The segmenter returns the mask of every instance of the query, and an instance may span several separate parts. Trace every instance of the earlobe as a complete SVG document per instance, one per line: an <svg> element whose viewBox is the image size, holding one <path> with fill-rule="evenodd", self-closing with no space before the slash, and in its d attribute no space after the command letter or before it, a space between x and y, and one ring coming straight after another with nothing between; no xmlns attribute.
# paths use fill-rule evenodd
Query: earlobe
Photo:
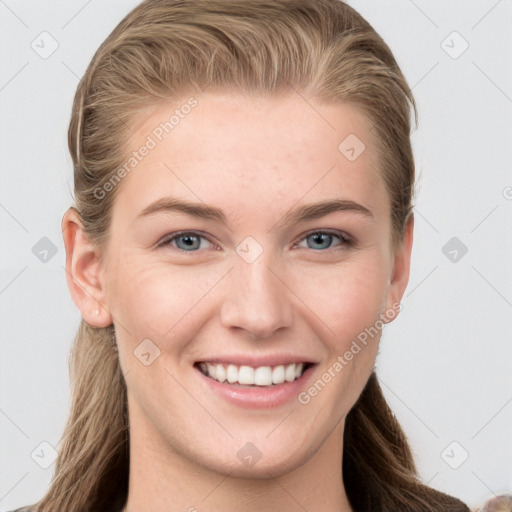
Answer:
<svg viewBox="0 0 512 512"><path fill-rule="evenodd" d="M411 256L412 251L413 239L414 218L412 212L406 222L403 239L395 251L393 259L393 264L389 286L387 295L386 308L384 315L385 322L388 323L398 316L401 309L401 301L409 280Z"/></svg>
<svg viewBox="0 0 512 512"><path fill-rule="evenodd" d="M83 226L79 212L72 207L67 210L62 219L61 227L66 253L66 261L65 270L67 284L74 302L81 312L82 317L86 323L94 327L105 327L112 324L112 317L105 304L105 292L102 276L101 254L99 248L90 242L83 231Z"/></svg>

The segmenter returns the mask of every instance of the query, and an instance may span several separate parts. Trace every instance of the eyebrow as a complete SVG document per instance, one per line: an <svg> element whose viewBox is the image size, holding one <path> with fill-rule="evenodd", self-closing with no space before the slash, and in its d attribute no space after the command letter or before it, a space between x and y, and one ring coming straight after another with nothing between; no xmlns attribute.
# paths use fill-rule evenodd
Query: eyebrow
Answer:
<svg viewBox="0 0 512 512"><path fill-rule="evenodd" d="M283 229L287 228L295 224L321 218L331 213L339 211L349 212L361 214L369 218L374 218L373 212L368 208L354 201L336 198L306 205L298 208L292 208L270 229L273 230L277 225L281 225Z"/></svg>
<svg viewBox="0 0 512 512"><path fill-rule="evenodd" d="M364 206L351 200L339 199L331 199L291 209L270 229L272 230L278 225L282 225L283 229L289 227L295 224L320 218L336 211L343 211L361 214L372 219L374 215L371 210ZM226 224L226 217L223 211L219 208L200 203L192 202L183 200L173 197L164 197L150 204L138 215L136 219L146 217L158 213L181 212L194 217L210 220L216 220L222 223Z"/></svg>
<svg viewBox="0 0 512 512"><path fill-rule="evenodd" d="M221 209L207 205L203 203L197 203L186 201L173 197L164 197L147 206L137 217L137 219L155 214L156 213L165 213L178 211L192 216L205 219L216 220L225 223L226 219L225 215Z"/></svg>

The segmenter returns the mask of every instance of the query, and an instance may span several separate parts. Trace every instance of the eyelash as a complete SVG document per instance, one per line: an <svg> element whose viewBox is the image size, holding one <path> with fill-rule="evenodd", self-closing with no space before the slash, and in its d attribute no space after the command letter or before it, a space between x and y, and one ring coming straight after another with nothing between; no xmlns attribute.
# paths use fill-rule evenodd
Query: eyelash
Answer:
<svg viewBox="0 0 512 512"><path fill-rule="evenodd" d="M308 232L302 236L297 243L292 244L294 248L299 243L313 235L325 235L333 237L337 237L340 241L340 243L332 249L331 246L324 250L320 250L315 252L325 252L330 249L335 251L337 247L342 247L346 248L350 247L354 245L354 240L350 236L345 233L341 231L333 230L314 230Z"/></svg>
<svg viewBox="0 0 512 512"><path fill-rule="evenodd" d="M338 247L343 246L346 248L356 245L354 241L350 236L343 232L335 230L314 230L306 233L296 242L293 245L294 248L301 242L313 235L324 235L336 237L341 241L336 247L335 245L334 251ZM215 245L209 238L200 232L196 231L180 231L171 234L156 246L159 247L166 247L171 246L171 242L182 236L187 235L207 240L211 244ZM174 248L183 253L191 252L189 253L199 252L199 248L198 250L187 251L176 247ZM326 252L333 249L330 246L323 250L310 249L316 252Z"/></svg>

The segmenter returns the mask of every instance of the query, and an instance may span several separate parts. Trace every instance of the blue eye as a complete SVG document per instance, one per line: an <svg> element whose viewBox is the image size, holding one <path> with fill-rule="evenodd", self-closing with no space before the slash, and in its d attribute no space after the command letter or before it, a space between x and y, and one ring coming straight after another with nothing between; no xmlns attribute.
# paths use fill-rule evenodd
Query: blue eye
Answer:
<svg viewBox="0 0 512 512"><path fill-rule="evenodd" d="M175 234L170 238L168 238L161 243L160 246L165 246L169 245L181 250L188 252L194 252L200 249L204 249L205 245L212 244L206 238L198 233L194 232L181 232Z"/></svg>
<svg viewBox="0 0 512 512"><path fill-rule="evenodd" d="M347 247L353 245L353 243L350 237L341 232L315 231L305 236L296 246L321 251L334 247L343 246ZM211 247L213 244L204 236L198 232L188 231L181 231L173 234L157 245L161 247L171 246L179 250L186 252L194 252Z"/></svg>
<svg viewBox="0 0 512 512"><path fill-rule="evenodd" d="M334 233L322 231L318 231L309 234L305 238L301 239L307 243L306 247L311 249L318 250L322 250L329 249L333 244L336 246L344 245L347 246L351 245L351 240L347 236L340 232ZM300 243L298 245L300 248L305 246ZM340 242L336 244L335 242L336 238Z"/></svg>

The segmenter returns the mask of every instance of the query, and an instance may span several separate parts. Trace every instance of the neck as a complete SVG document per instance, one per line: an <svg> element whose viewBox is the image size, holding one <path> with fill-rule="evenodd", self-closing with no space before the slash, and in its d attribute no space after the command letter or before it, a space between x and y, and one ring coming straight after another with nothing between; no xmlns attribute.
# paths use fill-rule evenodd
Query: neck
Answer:
<svg viewBox="0 0 512 512"><path fill-rule="evenodd" d="M176 452L169 453L162 441L149 425L138 421L130 424L130 462L128 499L124 512L139 512L146 509L155 512L167 512L171 504L173 509L191 512L200 512L204 510L228 512L259 512L263 510L270 512L315 510L315 512L352 512L345 490L342 477L342 462L344 421L340 421L325 441L304 464L294 469L274 474L269 473L267 478L242 478L214 471Z"/></svg>

